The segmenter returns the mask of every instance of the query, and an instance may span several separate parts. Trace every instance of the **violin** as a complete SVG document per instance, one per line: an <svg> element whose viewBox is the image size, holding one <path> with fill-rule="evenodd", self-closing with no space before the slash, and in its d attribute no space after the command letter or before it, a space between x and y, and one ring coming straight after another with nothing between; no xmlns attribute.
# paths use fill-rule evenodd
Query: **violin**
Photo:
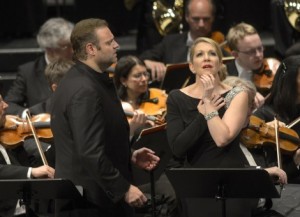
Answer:
<svg viewBox="0 0 300 217"><path fill-rule="evenodd" d="M165 91L157 88L149 88L149 90L150 96L149 94L149 99L144 100L138 108L145 112L145 114L149 115L158 116L156 115L161 116L165 115L166 109L166 105L167 95Z"/></svg>
<svg viewBox="0 0 300 217"><path fill-rule="evenodd" d="M268 125L261 119L253 115L250 117L250 121L248 127L241 132L241 142L248 148L256 148L262 146L271 146L276 144L276 133L274 128ZM293 130L286 127L278 127L278 136L280 149L283 154L292 154L298 149L300 144L300 140L298 134Z"/></svg>
<svg viewBox="0 0 300 217"><path fill-rule="evenodd" d="M258 91L259 92L264 96L266 96L269 92L273 82L275 74L280 64L280 63L277 59L273 58L265 58L262 66L259 70L254 71L253 77L253 81Z"/></svg>
<svg viewBox="0 0 300 217"><path fill-rule="evenodd" d="M147 120L153 121L156 125L159 125L165 123L165 119L164 118L166 110L166 104L167 94L162 90L155 88L150 88L149 91L149 98L145 100L142 101L142 102L137 109L143 111L146 115ZM122 101L122 106L126 116L129 118L133 117L135 108L134 110L133 106L130 103Z"/></svg>
<svg viewBox="0 0 300 217"><path fill-rule="evenodd" d="M13 148L23 143L26 138L32 136L33 136L32 130L31 130L30 126L26 120L24 120L17 116L11 115L6 115L5 118L5 123L2 129L0 129L0 141L4 146ZM42 139L45 141L50 141L53 137L53 135L50 126L50 114L44 113L33 116L31 119L31 121L36 130L36 131L38 138Z"/></svg>

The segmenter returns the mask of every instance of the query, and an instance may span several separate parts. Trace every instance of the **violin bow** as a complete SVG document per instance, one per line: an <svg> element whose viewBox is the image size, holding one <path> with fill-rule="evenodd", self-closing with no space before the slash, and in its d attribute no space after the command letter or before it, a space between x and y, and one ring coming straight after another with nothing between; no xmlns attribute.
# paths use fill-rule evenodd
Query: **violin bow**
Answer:
<svg viewBox="0 0 300 217"><path fill-rule="evenodd" d="M276 146L277 156L277 160L278 168L281 169L282 169L282 164L281 155L280 146L279 135L278 131L279 127L278 121L276 117L277 116L274 116L274 120L275 126L274 125L275 131ZM281 193L283 189L283 185L284 184L280 183L280 196L281 194Z"/></svg>
<svg viewBox="0 0 300 217"><path fill-rule="evenodd" d="M37 136L37 134L35 128L32 123L31 118L31 116L28 109L27 109L23 112L25 112L26 118L29 125L33 134L37 147L43 163L44 165L48 165L48 163L45 156L40 142Z"/></svg>
<svg viewBox="0 0 300 217"><path fill-rule="evenodd" d="M297 118L291 122L291 123L286 126L288 128L290 128L297 124L300 120L300 117Z"/></svg>
<svg viewBox="0 0 300 217"><path fill-rule="evenodd" d="M274 121L275 125L274 127L275 131L275 138L276 144L277 158L277 162L278 166L281 170L282 166L281 161L281 156L280 147L279 140L278 125L278 121L276 117L274 117Z"/></svg>

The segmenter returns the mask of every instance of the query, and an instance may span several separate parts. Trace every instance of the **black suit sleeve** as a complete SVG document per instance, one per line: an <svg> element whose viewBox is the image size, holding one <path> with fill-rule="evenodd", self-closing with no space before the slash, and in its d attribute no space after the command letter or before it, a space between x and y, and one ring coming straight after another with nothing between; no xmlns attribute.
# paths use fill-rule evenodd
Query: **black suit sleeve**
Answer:
<svg viewBox="0 0 300 217"><path fill-rule="evenodd" d="M184 158L187 152L203 134L207 129L207 124L202 124L206 122L203 115L199 114L192 122L185 126L182 115L179 108L183 105L176 98L175 92L171 92L168 97L167 102L167 124L168 122L167 131L167 137L173 153L176 157L180 158Z"/></svg>
<svg viewBox="0 0 300 217"><path fill-rule="evenodd" d="M107 146L106 141L105 121L103 109L103 99L94 91L88 92L90 91L81 90L72 97L72 105L70 105L67 112L70 114L70 120L69 122L73 136L76 149L79 154L81 164L85 165L84 168L90 168L85 172L89 173L89 176L93 177L96 181L107 194L114 195L111 199L115 202L123 198L129 187L129 183L121 174L117 168L113 165L112 161L108 158L106 150Z"/></svg>
<svg viewBox="0 0 300 217"><path fill-rule="evenodd" d="M8 165L0 164L0 179L26 179L27 177L28 167L18 166L12 165Z"/></svg>
<svg viewBox="0 0 300 217"><path fill-rule="evenodd" d="M24 67L19 67L19 70L17 74L16 78L8 92L5 98L5 100L9 105L7 112L9 114L19 114L25 109L26 95L25 97L26 89L26 81L25 83L26 78L24 76Z"/></svg>
<svg viewBox="0 0 300 217"><path fill-rule="evenodd" d="M165 37L161 42L156 45L151 49L145 51L140 55L140 59L144 61L145 60L162 61L163 61L163 56L165 48L165 39L166 41Z"/></svg>

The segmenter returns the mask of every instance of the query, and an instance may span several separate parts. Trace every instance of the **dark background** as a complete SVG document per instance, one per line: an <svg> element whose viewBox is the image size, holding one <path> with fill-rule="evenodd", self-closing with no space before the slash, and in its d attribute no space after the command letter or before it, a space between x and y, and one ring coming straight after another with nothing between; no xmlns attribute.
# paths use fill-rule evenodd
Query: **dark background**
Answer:
<svg viewBox="0 0 300 217"><path fill-rule="evenodd" d="M135 0L139 3L131 11L127 10L124 3L125 0L1 0L0 4L0 90L2 85L2 94L4 96L14 79L19 65L34 59L43 52L38 47L35 37L39 28L48 18L61 16L75 23L82 19L91 17L100 18L107 20L113 33L117 38L118 43L122 46L117 57L127 54L136 54L136 42L138 27L143 21L142 16L150 12L142 6L148 4L150 0ZM231 26L242 21L252 24L262 35L263 43L268 47L265 51L266 56L273 56L274 39L272 33L270 8L271 0L215 0L217 7L217 15L215 24L215 28L222 31L225 35ZM152 18L151 11L148 17ZM172 2L173 0L160 0Z"/></svg>
<svg viewBox="0 0 300 217"><path fill-rule="evenodd" d="M8 0L0 2L0 18L1 26L0 37L1 39L26 37L30 37L35 35L40 25L48 18L57 16L61 16L71 21L76 22L84 18L96 17L105 19L108 21L113 32L116 36L125 35L131 30L137 27L139 12L135 9L128 11L124 5L124 0L73 0L69 1L65 0L54 0L50 1L42 0ZM217 5L217 27L226 33L228 28L236 23L243 21L252 24L260 31L270 29L270 0L215 0ZM151 0L137 0L138 2L145 1L153 1Z"/></svg>

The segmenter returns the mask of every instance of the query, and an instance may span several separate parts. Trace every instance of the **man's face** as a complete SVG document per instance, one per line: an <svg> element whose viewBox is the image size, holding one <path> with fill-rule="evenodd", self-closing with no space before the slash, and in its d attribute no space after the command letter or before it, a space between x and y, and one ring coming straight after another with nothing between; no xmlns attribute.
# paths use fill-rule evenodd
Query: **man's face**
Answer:
<svg viewBox="0 0 300 217"><path fill-rule="evenodd" d="M185 18L189 26L192 37L194 40L199 37L209 37L211 33L214 19L213 10L212 5L206 0L201 1L193 0L195 1L191 1L188 7L189 12L186 16Z"/></svg>
<svg viewBox="0 0 300 217"><path fill-rule="evenodd" d="M259 69L262 65L264 56L263 51L264 51L263 47L262 42L259 35L257 34L252 34L254 35L249 35L238 41L237 47L237 51L233 51L233 54L237 60L240 65L247 70L255 70Z"/></svg>
<svg viewBox="0 0 300 217"><path fill-rule="evenodd" d="M54 48L49 48L52 54L55 59L59 59L72 60L73 55L73 51L72 46L70 41L61 41L58 43L58 47Z"/></svg>
<svg viewBox="0 0 300 217"><path fill-rule="evenodd" d="M8 106L4 100L3 99L1 95L0 96L0 127L3 127L5 122L5 111Z"/></svg>
<svg viewBox="0 0 300 217"><path fill-rule="evenodd" d="M107 67L111 65L113 63L117 62L117 50L119 47L119 45L115 40L113 35L108 27L103 27L105 28L100 28L96 30L96 34L99 40L99 43L97 47L99 48L95 57L96 59L97 64L101 67Z"/></svg>

